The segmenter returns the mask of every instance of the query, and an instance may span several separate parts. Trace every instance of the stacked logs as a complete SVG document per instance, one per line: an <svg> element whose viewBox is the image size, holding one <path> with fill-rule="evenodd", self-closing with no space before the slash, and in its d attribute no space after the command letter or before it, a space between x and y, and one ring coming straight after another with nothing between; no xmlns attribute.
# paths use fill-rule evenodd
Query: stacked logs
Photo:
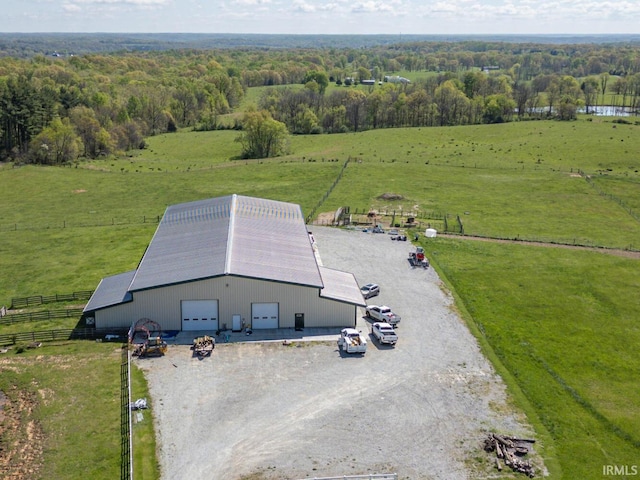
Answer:
<svg viewBox="0 0 640 480"><path fill-rule="evenodd" d="M202 337L198 337L193 340L193 349L198 356L202 357L210 355L215 347L215 339L207 335Z"/></svg>
<svg viewBox="0 0 640 480"><path fill-rule="evenodd" d="M536 440L526 439L521 439L509 436L504 436L491 433L487 437L484 442L484 449L488 452L496 451L496 468L502 472L502 467L501 460L509 467L513 470L525 474L530 478L534 478L534 468L529 460L524 460L520 458L529 453L529 445L534 443Z"/></svg>

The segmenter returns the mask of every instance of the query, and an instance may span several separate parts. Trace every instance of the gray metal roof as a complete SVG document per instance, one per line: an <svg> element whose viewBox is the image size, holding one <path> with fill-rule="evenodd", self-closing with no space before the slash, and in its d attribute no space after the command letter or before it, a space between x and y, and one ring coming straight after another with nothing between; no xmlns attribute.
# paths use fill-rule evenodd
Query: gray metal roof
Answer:
<svg viewBox="0 0 640 480"><path fill-rule="evenodd" d="M128 292L128 288L136 271L130 271L124 273L104 278L100 283L96 289L83 310L85 312L93 311L110 306L126 302L132 300L132 295Z"/></svg>
<svg viewBox="0 0 640 480"><path fill-rule="evenodd" d="M318 287L323 284L302 213L299 205L283 202L235 195L180 204L168 207L135 273L128 291L140 290L229 274Z"/></svg>
<svg viewBox="0 0 640 480"><path fill-rule="evenodd" d="M366 304L354 275L350 273L332 269L320 266L320 272L325 286L320 293L321 297L339 301L364 307Z"/></svg>

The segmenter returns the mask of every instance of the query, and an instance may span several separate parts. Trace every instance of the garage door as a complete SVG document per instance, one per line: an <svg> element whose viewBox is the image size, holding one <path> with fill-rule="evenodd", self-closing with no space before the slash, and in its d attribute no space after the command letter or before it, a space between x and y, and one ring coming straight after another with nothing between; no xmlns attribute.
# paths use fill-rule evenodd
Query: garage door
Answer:
<svg viewBox="0 0 640 480"><path fill-rule="evenodd" d="M182 330L218 330L219 326L218 319L218 300L183 300L181 305L182 313Z"/></svg>
<svg viewBox="0 0 640 480"><path fill-rule="evenodd" d="M279 321L278 320L278 303L254 303L252 306L252 329L261 329L278 328Z"/></svg>

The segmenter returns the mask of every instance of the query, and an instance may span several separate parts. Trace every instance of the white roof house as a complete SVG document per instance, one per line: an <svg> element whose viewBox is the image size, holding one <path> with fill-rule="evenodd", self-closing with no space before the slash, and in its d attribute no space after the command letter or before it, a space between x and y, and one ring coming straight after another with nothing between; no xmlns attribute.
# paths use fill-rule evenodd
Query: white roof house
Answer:
<svg viewBox="0 0 640 480"><path fill-rule="evenodd" d="M352 274L319 266L299 205L278 201L234 195L169 206L136 270L103 278L84 310L85 316L93 317L97 328L127 327L140 318L149 318L161 324L164 330L215 330L223 328L270 328L338 326L351 326L355 324L356 306L365 306L356 279Z"/></svg>

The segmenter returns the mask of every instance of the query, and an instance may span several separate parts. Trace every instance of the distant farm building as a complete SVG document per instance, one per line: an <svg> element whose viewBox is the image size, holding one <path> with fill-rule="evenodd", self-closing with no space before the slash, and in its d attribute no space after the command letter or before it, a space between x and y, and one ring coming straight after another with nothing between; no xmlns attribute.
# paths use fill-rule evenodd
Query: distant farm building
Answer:
<svg viewBox="0 0 640 480"><path fill-rule="evenodd" d="M398 76L385 76L383 81L390 83L399 83L406 84L411 83L410 80L404 77Z"/></svg>

